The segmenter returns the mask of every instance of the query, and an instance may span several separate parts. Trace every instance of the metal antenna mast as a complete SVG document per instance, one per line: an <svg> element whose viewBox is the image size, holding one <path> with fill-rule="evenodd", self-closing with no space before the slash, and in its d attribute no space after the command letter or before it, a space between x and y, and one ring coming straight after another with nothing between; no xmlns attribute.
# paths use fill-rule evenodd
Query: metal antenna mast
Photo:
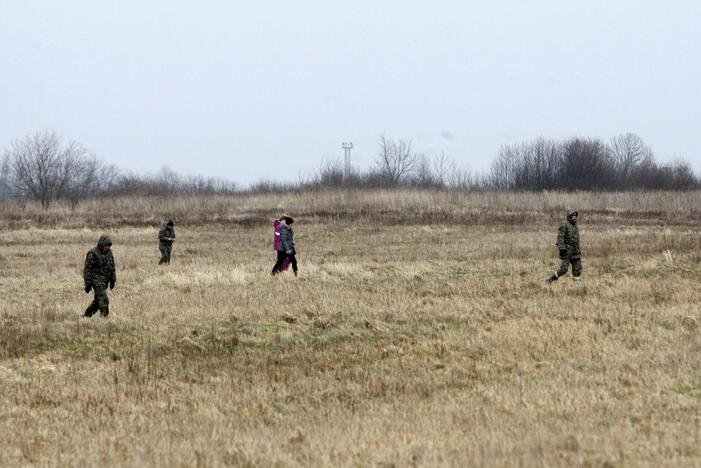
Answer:
<svg viewBox="0 0 701 468"><path fill-rule="evenodd" d="M342 145L343 150L344 148L345 156L344 179L349 179L351 172L351 150L353 146L352 142L343 142Z"/></svg>

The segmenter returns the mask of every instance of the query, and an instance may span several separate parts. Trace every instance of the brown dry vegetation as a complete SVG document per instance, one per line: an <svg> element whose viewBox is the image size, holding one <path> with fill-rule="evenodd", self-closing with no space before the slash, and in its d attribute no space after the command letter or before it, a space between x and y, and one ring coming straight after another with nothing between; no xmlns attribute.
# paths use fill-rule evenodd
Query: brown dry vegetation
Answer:
<svg viewBox="0 0 701 468"><path fill-rule="evenodd" d="M412 192L342 192L249 197L105 200L43 212L33 206L3 205L0 234L0 465L367 466L698 466L701 461L701 313L699 212L701 193L519 194ZM85 254L105 227L113 237L118 276L110 319L79 317L91 298L83 293L80 272ZM580 208L585 272L581 284L565 278L549 288L543 281L555 266L554 232L567 204ZM271 278L270 217L284 209L294 215L301 274ZM178 239L169 268L156 266L156 228L165 216L176 218Z"/></svg>
<svg viewBox="0 0 701 468"><path fill-rule="evenodd" d="M306 223L350 222L393 224L531 224L535 222L558 222L567 207L574 206L587 212L587 223L653 224L657 225L672 224L697 225L701 219L701 191L685 192L624 192L606 193L584 192L569 193L557 192L478 192L411 190L333 190L329 191L297 192L282 195L262 194L244 194L217 196L124 197L83 201L73 208L70 204L58 203L46 212L36 203L0 199L0 229L18 229L38 226L72 228L117 228L127 226L155 226L162 222L164 217L173 217L179 225L234 224L250 226L264 224L284 210L304 218Z"/></svg>

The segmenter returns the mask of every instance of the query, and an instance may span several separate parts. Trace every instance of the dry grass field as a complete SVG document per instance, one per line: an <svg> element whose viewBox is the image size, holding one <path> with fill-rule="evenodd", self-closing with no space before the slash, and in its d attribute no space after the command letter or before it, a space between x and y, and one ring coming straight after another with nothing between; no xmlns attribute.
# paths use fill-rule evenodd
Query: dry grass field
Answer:
<svg viewBox="0 0 701 468"><path fill-rule="evenodd" d="M0 226L0 465L125 466L701 466L701 193L519 194L404 192L343 192L224 198L128 199L89 202L74 208L58 205L45 214L32 205L3 202ZM117 275L109 319L80 317L92 297L83 292L81 272L84 256L104 230L113 236ZM543 282L556 266L555 232L568 204L579 208L584 257L583 281L574 284L569 275L550 287ZM294 216L300 275L272 277L271 216L285 210ZM156 235L160 222L171 215L176 221L177 240L170 267L158 267Z"/></svg>

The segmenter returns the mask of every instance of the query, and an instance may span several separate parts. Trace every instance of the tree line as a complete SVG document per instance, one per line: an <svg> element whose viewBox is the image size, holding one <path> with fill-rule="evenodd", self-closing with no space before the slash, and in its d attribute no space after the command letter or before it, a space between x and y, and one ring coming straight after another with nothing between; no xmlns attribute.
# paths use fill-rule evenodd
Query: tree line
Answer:
<svg viewBox="0 0 701 468"><path fill-rule="evenodd" d="M557 190L563 191L586 190L624 191L629 190L689 190L701 188L701 182L687 161L679 161L668 164L658 164L651 148L638 136L632 133L625 133L612 138L608 144L597 138L575 137L561 141L543 138L502 147L486 173L476 175L457 164L443 153L431 156L413 152L410 140L395 140L380 136L375 166L363 172L354 171L345 175L340 161L323 163L311 181L311 185L324 186L383 187L402 186L443 189L500 190L530 191Z"/></svg>
<svg viewBox="0 0 701 468"><path fill-rule="evenodd" d="M56 200L65 200L74 205L81 200L96 197L122 195L140 195L151 196L171 194L223 194L234 193L238 187L232 182L222 179L193 176L182 176L167 168L162 169L157 175L140 175L120 170L116 166L104 163L77 141L63 142L62 138L54 132L43 131L31 134L12 142L5 152L0 165L0 196L8 196L38 201L45 210Z"/></svg>
<svg viewBox="0 0 701 468"><path fill-rule="evenodd" d="M325 161L310 176L295 183L262 181L244 189L225 179L180 175L165 167L157 175L141 175L123 171L113 165L105 164L78 142L70 141L66 143L54 131L33 133L11 143L4 153L0 167L0 196L36 200L46 210L54 200L64 200L76 205L81 200L96 197L122 195L160 196L170 194L229 194L243 191L256 192L272 192L284 190L311 190L319 188L377 188L408 187L463 190L524 190L529 191L552 190L688 190L701 188L701 182L687 162L681 161L666 165L656 162L652 149L637 135L628 133L614 137L608 143L596 138L575 137L561 141L543 138L501 147L487 173L475 175L444 154L426 155L414 151L411 140L379 136L375 165L367 169L346 168L341 160Z"/></svg>
<svg viewBox="0 0 701 468"><path fill-rule="evenodd" d="M612 138L608 144L597 138L574 137L563 141L540 138L530 142L505 146L501 148L492 165L487 185L499 190L634 190L639 189L662 190L687 190L699 188L701 184L690 165L683 160L668 164L656 163L652 149L636 134L626 133Z"/></svg>

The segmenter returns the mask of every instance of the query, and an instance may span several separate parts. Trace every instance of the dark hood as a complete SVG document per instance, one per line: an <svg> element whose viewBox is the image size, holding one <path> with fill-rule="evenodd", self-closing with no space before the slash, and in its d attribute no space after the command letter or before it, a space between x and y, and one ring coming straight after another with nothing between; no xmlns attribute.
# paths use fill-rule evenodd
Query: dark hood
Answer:
<svg viewBox="0 0 701 468"><path fill-rule="evenodd" d="M102 234L99 239L97 245L98 249L100 249L105 245L110 245L110 247L113 243L110 236L106 234Z"/></svg>

